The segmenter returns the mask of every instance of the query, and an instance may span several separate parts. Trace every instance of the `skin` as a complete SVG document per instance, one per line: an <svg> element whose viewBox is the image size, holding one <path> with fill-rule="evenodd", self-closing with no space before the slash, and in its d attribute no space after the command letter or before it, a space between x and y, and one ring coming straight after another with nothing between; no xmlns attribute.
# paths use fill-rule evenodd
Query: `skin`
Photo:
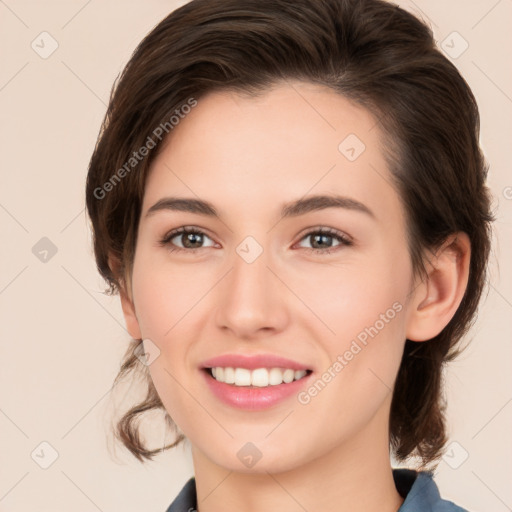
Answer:
<svg viewBox="0 0 512 512"><path fill-rule="evenodd" d="M130 288L120 294L128 330L135 339L150 339L161 352L148 369L164 406L191 444L200 511L314 510L397 511L403 501L394 485L390 463L388 422L393 387L406 338L420 342L437 335L453 316L463 296L468 277L469 241L464 232L452 237L430 258L428 279L414 279L406 241L406 221L400 198L392 186L382 150L379 127L370 113L327 88L303 82L280 83L260 97L250 98L227 92L209 93L177 126L153 164L146 186ZM204 360L224 353L251 354L271 353L308 364L317 379L343 354L361 331L372 325L397 301L403 308L306 406L293 397L265 411L241 411L219 402L206 386L200 368ZM375 216L343 208L330 208L291 218L279 218L282 204L310 195L336 193L364 203ZM147 210L162 197L171 196L208 200L219 211L220 219L183 211L159 211L146 217ZM182 226L193 226L206 234L202 242L186 246L186 236L173 237L174 247L201 247L171 252L172 243L158 245L168 232ZM264 251L253 263L247 263L235 250L250 234ZM337 147L351 133L365 143L365 150L352 162ZM309 234L319 227L333 228L349 237L354 243L348 246L328 236L321 246ZM243 466L236 453L248 442L255 444L263 456L251 469Z"/></svg>

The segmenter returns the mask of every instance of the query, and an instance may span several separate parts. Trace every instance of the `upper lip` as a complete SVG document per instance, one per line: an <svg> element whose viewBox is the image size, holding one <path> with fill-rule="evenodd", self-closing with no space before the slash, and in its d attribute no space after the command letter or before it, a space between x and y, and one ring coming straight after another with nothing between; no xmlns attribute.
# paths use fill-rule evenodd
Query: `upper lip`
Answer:
<svg viewBox="0 0 512 512"><path fill-rule="evenodd" d="M233 354L226 354L211 358L203 362L202 365L205 368L220 367L227 367L252 369L263 368L287 368L295 370L310 370L310 367L293 360L283 357L270 354L247 355Z"/></svg>

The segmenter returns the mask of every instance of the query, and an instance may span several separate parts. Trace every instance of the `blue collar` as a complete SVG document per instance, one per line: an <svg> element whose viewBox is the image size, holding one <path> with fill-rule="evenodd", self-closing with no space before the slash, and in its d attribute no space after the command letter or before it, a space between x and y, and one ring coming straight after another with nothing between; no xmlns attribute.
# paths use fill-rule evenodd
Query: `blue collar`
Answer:
<svg viewBox="0 0 512 512"><path fill-rule="evenodd" d="M434 481L432 473L426 472L418 472L408 469L401 468L399 469L393 469L393 476L397 490L401 496L406 498L398 512L468 512L464 509L449 501L443 500L440 496L437 486ZM197 502L195 480L192 476L188 481L175 499L165 512L188 512L197 510Z"/></svg>

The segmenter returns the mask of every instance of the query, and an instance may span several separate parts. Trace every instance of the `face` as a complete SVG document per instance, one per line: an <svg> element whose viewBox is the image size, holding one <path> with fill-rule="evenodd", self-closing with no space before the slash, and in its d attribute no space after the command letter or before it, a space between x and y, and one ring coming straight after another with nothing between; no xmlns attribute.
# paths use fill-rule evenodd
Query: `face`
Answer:
<svg viewBox="0 0 512 512"><path fill-rule="evenodd" d="M327 455L370 443L386 443L391 392L401 359L407 331L409 293L413 288L411 264L406 242L406 221L398 194L392 187L381 144L379 127L370 113L329 89L307 83L296 82L275 87L256 99L225 92L204 96L175 129L152 166L146 185L132 275L133 316L123 303L131 336L144 339L150 351L161 351L148 368L158 393L170 416L189 439L196 457L231 470L261 472L290 470Z"/></svg>

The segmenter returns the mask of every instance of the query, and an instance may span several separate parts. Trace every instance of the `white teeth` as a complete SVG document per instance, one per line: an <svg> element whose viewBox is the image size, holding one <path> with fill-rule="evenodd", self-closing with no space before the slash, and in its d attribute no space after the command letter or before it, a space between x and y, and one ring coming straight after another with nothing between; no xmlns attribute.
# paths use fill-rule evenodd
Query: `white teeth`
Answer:
<svg viewBox="0 0 512 512"><path fill-rule="evenodd" d="M295 371L294 378L296 380L298 380L305 376L307 372L305 370L301 370L299 371Z"/></svg>
<svg viewBox="0 0 512 512"><path fill-rule="evenodd" d="M264 368L260 368L252 371L251 380L251 382L252 386L263 387L265 387L269 385L269 375L268 371Z"/></svg>
<svg viewBox="0 0 512 512"><path fill-rule="evenodd" d="M235 372L234 368L228 367L224 369L224 382L228 384L234 384L235 382Z"/></svg>
<svg viewBox="0 0 512 512"><path fill-rule="evenodd" d="M236 368L234 371L234 379L235 377L234 384L237 386L251 386L251 371L247 369L243 368ZM219 380L220 382L224 382L224 380ZM216 371L218 372L219 367Z"/></svg>
<svg viewBox="0 0 512 512"><path fill-rule="evenodd" d="M272 368L269 373L269 381L270 385L277 385L282 384L283 380L283 376L282 371L278 368Z"/></svg>
<svg viewBox="0 0 512 512"><path fill-rule="evenodd" d="M283 374L283 380L285 383L289 383L293 381L295 373L294 370L290 369L286 369Z"/></svg>
<svg viewBox="0 0 512 512"><path fill-rule="evenodd" d="M304 370L299 370L275 368L268 369L262 368L251 370L243 368L223 367L215 367L211 369L212 375L217 381L238 386L246 386L265 387L277 385L284 383L289 383L302 378L308 373Z"/></svg>

